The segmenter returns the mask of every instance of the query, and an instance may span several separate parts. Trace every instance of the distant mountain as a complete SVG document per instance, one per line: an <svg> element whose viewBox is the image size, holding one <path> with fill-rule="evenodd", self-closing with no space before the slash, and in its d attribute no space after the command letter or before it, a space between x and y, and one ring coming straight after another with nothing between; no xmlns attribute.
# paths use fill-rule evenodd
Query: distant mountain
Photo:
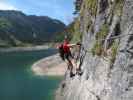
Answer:
<svg viewBox="0 0 133 100"><path fill-rule="evenodd" d="M24 43L41 44L41 43L55 41L55 36L56 38L58 34L59 35L63 33L61 32L66 28L65 24L58 20L50 18L46 16L41 16L29 15L31 16L26 15L23 13L19 11L1 11L0 9L0 46L5 45L11 45L15 46L24 44Z"/></svg>

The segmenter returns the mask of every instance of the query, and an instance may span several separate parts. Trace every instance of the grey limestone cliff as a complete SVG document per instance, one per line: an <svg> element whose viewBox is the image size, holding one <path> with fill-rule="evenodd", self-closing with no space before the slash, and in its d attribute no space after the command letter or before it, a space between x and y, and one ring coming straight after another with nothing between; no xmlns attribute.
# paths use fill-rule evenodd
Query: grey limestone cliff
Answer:
<svg viewBox="0 0 133 100"><path fill-rule="evenodd" d="M81 75L76 75L72 78L66 77L66 78L63 82L63 87L62 87L58 90L59 94L56 98L59 100L114 100L133 100L133 34L133 0L82 0L82 2L78 18L80 22L80 30L83 35L82 40L81 57L84 56L84 58L82 61L81 69L84 73L80 76Z"/></svg>

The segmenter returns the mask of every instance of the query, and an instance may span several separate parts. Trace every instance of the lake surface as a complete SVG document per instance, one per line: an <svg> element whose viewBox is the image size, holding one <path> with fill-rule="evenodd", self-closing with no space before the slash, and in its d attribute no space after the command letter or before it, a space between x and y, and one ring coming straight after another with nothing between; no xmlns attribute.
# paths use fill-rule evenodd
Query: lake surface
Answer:
<svg viewBox="0 0 133 100"><path fill-rule="evenodd" d="M59 82L60 84L61 78L59 77L47 77L35 76L31 70L31 67L33 63L40 59L56 53L56 51L51 49L47 50L35 51L19 52L5 53L0 53L0 100L54 100L54 92L57 87L58 89Z"/></svg>

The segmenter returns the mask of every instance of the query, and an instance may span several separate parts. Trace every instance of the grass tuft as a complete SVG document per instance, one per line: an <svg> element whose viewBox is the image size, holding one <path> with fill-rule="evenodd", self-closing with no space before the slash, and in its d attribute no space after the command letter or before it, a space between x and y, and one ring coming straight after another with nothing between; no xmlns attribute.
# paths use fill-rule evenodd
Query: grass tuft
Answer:
<svg viewBox="0 0 133 100"><path fill-rule="evenodd" d="M110 62L111 64L114 63L114 62L116 58L118 47L119 46L118 42L114 41L111 47L112 54L111 52L112 55L111 56Z"/></svg>
<svg viewBox="0 0 133 100"><path fill-rule="evenodd" d="M86 2L87 6L90 11L92 15L96 15L97 9L97 0L86 0Z"/></svg>

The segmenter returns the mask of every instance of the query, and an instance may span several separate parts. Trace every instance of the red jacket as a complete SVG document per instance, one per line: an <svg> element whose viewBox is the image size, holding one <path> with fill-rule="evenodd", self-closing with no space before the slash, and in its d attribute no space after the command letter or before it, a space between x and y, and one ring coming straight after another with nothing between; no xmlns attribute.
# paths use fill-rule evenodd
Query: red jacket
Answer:
<svg viewBox="0 0 133 100"><path fill-rule="evenodd" d="M68 41L64 41L63 45L64 53L69 53L70 51L70 47L68 45Z"/></svg>

